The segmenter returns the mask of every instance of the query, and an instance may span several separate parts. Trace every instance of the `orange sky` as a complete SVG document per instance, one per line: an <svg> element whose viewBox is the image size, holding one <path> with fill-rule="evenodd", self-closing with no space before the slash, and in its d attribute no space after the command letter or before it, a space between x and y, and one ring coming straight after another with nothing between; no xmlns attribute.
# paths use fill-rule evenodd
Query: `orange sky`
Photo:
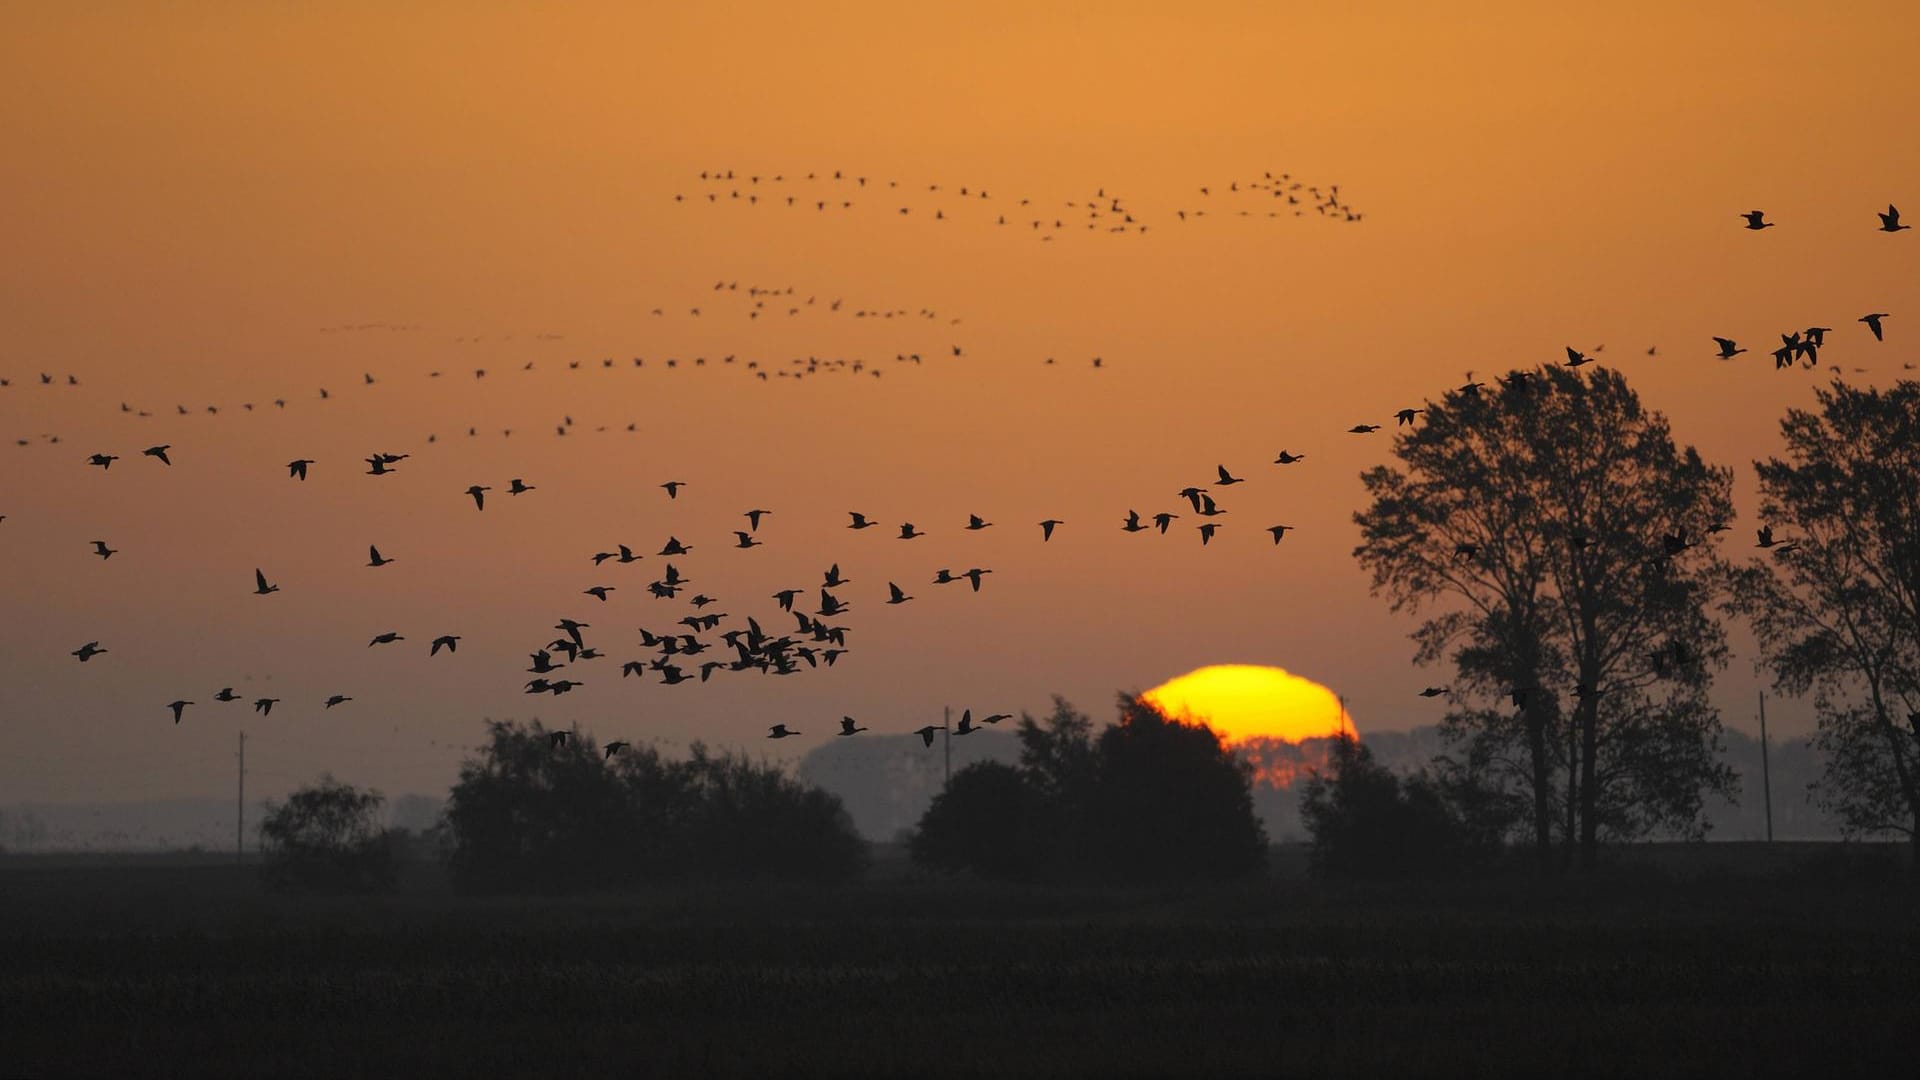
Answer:
<svg viewBox="0 0 1920 1080"><path fill-rule="evenodd" d="M1910 54L1920 18L1908 4L1608 5L1574 15L1536 4L918 5L325 5L15 3L0 15L0 413L0 799L129 798L225 791L234 730L245 721L259 785L272 792L327 770L394 791L441 789L484 716L540 716L614 737L745 742L782 717L910 730L943 706L1043 711L1055 691L1105 717L1110 697L1212 662L1275 663L1336 688L1370 731L1436 721L1404 633L1350 561L1359 475L1389 444L1343 433L1462 381L1598 345L1709 459L1745 469L1815 379L1709 360L1713 333L1738 338L1763 356L1774 332L1817 323L1843 328L1824 356L1888 380L1920 356L1920 237L1875 234L1873 210L1901 201L1920 219L1920 144L1904 133L1920 96ZM697 548L680 566L730 614L768 616L774 588L810 585L836 560L853 580L853 652L830 673L644 687L604 665L564 700L519 696L516 674L561 615L594 622L613 666L687 609L643 596L669 533ZM839 213L672 201L714 168L790 177L839 168L902 185ZM1340 188L1365 222L1173 217L1215 188L1272 170ZM1049 243L991 220L1021 197L1052 206L1117 191L1150 233L1079 232ZM1204 551L1185 516L1167 538L1118 532L1124 510L1177 510L1176 489L1209 481L1218 462L1247 477ZM722 278L875 308L936 309L934 319L745 316L746 300L710 293ZM877 359L885 377L758 381L718 363L725 354L771 362L807 355ZM1729 723L1745 727L1755 681L1743 656L1719 683ZM288 699L266 722L208 701L225 684ZM517 476L541 490L476 514L459 491ZM912 544L842 528L850 509L930 531ZM773 508L758 550L726 551L740 511ZM939 566L993 568L978 596L929 584ZM586 556L624 539L649 555L638 567L593 569ZM358 459L381 448L415 454L394 478L364 478ZM1879 347L1852 320L1870 310L1896 313ZM1781 227L1750 235L1734 215L1757 206ZM424 657L437 633L464 635L458 657ZM255 564L284 586L269 599L248 595ZM176 696L200 701L177 730L161 707ZM302 487L281 466L301 455L322 462ZM95 638L111 653L82 667L66 653ZM81 376L78 390L35 386L40 370ZM161 441L175 446L171 471L136 456ZM81 464L95 450L128 456L105 475ZM958 185L992 192L992 209L958 202ZM1803 705L1775 711L1781 730L1805 729ZM389 628L410 638L391 652L364 647ZM977 536L958 531L970 511L999 523ZM1285 471L1267 463L1283 447L1310 457ZM605 606L579 593L599 582L621 588ZM337 691L357 702L322 715L315 702ZM885 608L888 579L920 599ZM368 542L401 561L365 570ZM97 537L122 550L105 564L87 551ZM1043 548L1033 521L1068 522ZM371 322L417 329L321 333ZM1277 550L1260 528L1297 526ZM612 356L621 371L564 370ZM285 412L239 413L281 395ZM671 504L655 484L690 482Z"/></svg>

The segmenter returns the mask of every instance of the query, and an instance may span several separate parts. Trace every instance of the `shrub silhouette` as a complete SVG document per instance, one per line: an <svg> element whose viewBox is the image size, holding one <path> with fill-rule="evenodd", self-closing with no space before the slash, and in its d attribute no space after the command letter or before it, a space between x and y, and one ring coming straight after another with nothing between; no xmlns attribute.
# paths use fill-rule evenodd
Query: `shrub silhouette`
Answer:
<svg viewBox="0 0 1920 1080"><path fill-rule="evenodd" d="M260 872L265 885L277 891L340 892L384 891L393 888L395 876L390 839L379 818L384 799L378 791L360 789L324 774L317 783L293 792L284 803L271 805L259 828L264 856Z"/></svg>
<svg viewBox="0 0 1920 1080"><path fill-rule="evenodd" d="M1335 739L1327 771L1314 771L1303 788L1301 814L1312 838L1311 869L1318 876L1375 878L1451 874L1482 863L1498 848L1499 838L1518 816L1509 808L1501 821L1488 825L1489 810L1476 787L1466 793L1467 813L1457 809L1449 787L1421 773L1403 778L1378 763L1365 745L1351 736Z"/></svg>
<svg viewBox="0 0 1920 1080"><path fill-rule="evenodd" d="M689 760L668 760L650 747L630 746L611 759L579 731L555 747L549 731L538 723L489 722L489 742L477 757L466 762L449 798L446 817L453 845L448 864L456 886L471 891L574 891L696 876L846 877L863 868L866 849L836 797L795 781L772 765L756 764L736 754L714 754L696 743Z"/></svg>
<svg viewBox="0 0 1920 1080"><path fill-rule="evenodd" d="M1207 726L1173 720L1132 696L1120 695L1120 718L1093 737L1092 722L1061 699L1045 721L1023 716L1018 733L1023 746L1021 767L978 765L963 770L923 817L912 844L913 856L924 865L1003 877L1080 876L1111 880L1236 877L1259 872L1265 860L1266 837L1253 808L1250 771Z"/></svg>
<svg viewBox="0 0 1920 1080"><path fill-rule="evenodd" d="M997 762L976 762L955 773L946 789L936 796L908 841L912 858L923 865L951 871L970 870L985 876L1021 880L1037 876L1047 864L1055 827L1053 808L1042 789L1022 769Z"/></svg>

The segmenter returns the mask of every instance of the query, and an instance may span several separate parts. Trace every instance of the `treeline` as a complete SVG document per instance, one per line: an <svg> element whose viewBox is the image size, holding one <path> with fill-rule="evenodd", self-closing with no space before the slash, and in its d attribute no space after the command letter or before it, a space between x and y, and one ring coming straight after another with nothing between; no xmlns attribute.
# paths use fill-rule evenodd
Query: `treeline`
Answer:
<svg viewBox="0 0 1920 1080"><path fill-rule="evenodd" d="M456 888L475 893L608 890L690 879L846 880L863 871L869 853L836 795L795 779L779 766L695 745L683 760L619 742L602 748L586 733L549 731L537 723L490 722L486 746L463 766L431 843ZM1020 719L1021 764L979 762L961 769L923 817L908 843L915 862L929 870L1018 879L1162 880L1243 877L1261 872L1268 843L1251 801L1250 768L1203 725L1179 722L1123 694L1117 720L1096 733L1091 719L1060 700L1050 716ZM264 878L272 888L309 891L378 891L394 887L396 854L414 839L379 827L380 794L326 778L273 807L261 827Z"/></svg>

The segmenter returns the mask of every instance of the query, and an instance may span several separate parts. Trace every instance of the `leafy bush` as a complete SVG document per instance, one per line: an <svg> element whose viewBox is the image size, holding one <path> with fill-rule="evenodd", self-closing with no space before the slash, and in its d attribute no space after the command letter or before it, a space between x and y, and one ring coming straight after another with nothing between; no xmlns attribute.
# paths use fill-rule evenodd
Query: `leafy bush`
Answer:
<svg viewBox="0 0 1920 1080"><path fill-rule="evenodd" d="M277 891L358 892L391 890L394 883L394 862L389 838L379 819L384 797L377 791L360 789L324 775L317 783L293 792L284 804L271 804L260 827L263 855L261 875L268 887Z"/></svg>
<svg viewBox="0 0 1920 1080"><path fill-rule="evenodd" d="M793 780L776 766L754 763L737 754L713 754L696 743L689 760L667 760L652 748L629 746L611 758L578 732L556 746L540 723L491 722L487 747L465 764L447 803L447 824L452 843L449 865L455 885L473 891L573 891L695 876L841 878L858 873L865 864L865 848L836 796Z"/></svg>
<svg viewBox="0 0 1920 1080"><path fill-rule="evenodd" d="M1176 721L1130 696L1121 695L1119 720L1094 737L1091 721L1060 699L1047 719L1021 718L1022 759L1019 767L982 763L963 769L924 815L911 847L915 859L924 865L997 877L1078 876L1112 880L1237 877L1257 873L1264 865L1266 837L1252 806L1250 771L1205 725Z"/></svg>
<svg viewBox="0 0 1920 1080"><path fill-rule="evenodd" d="M1378 763L1361 741L1349 736L1334 741L1328 771L1313 771L1303 789L1301 812L1312 838L1311 869L1319 876L1372 878L1445 875L1483 864L1498 850L1503 824L1488 824L1496 815L1492 798L1470 785L1444 783L1424 774L1402 777Z"/></svg>

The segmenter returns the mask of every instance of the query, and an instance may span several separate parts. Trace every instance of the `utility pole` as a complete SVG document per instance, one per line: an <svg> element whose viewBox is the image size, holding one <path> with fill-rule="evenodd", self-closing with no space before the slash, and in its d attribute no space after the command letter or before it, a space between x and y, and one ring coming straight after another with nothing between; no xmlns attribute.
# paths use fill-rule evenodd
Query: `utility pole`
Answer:
<svg viewBox="0 0 1920 1080"><path fill-rule="evenodd" d="M1766 837L1768 843L1772 842L1774 838L1770 791L1770 769L1768 735L1766 725L1765 700L1764 689L1759 694L1759 713L1760 743L1763 771L1763 800L1765 809Z"/></svg>
<svg viewBox="0 0 1920 1080"><path fill-rule="evenodd" d="M243 860L244 844L244 821L245 733L241 731L238 737L238 780L236 802L236 861Z"/></svg>
<svg viewBox="0 0 1920 1080"><path fill-rule="evenodd" d="M943 707L943 745L944 767L943 789L950 787L951 773L951 714L950 706Z"/></svg>

